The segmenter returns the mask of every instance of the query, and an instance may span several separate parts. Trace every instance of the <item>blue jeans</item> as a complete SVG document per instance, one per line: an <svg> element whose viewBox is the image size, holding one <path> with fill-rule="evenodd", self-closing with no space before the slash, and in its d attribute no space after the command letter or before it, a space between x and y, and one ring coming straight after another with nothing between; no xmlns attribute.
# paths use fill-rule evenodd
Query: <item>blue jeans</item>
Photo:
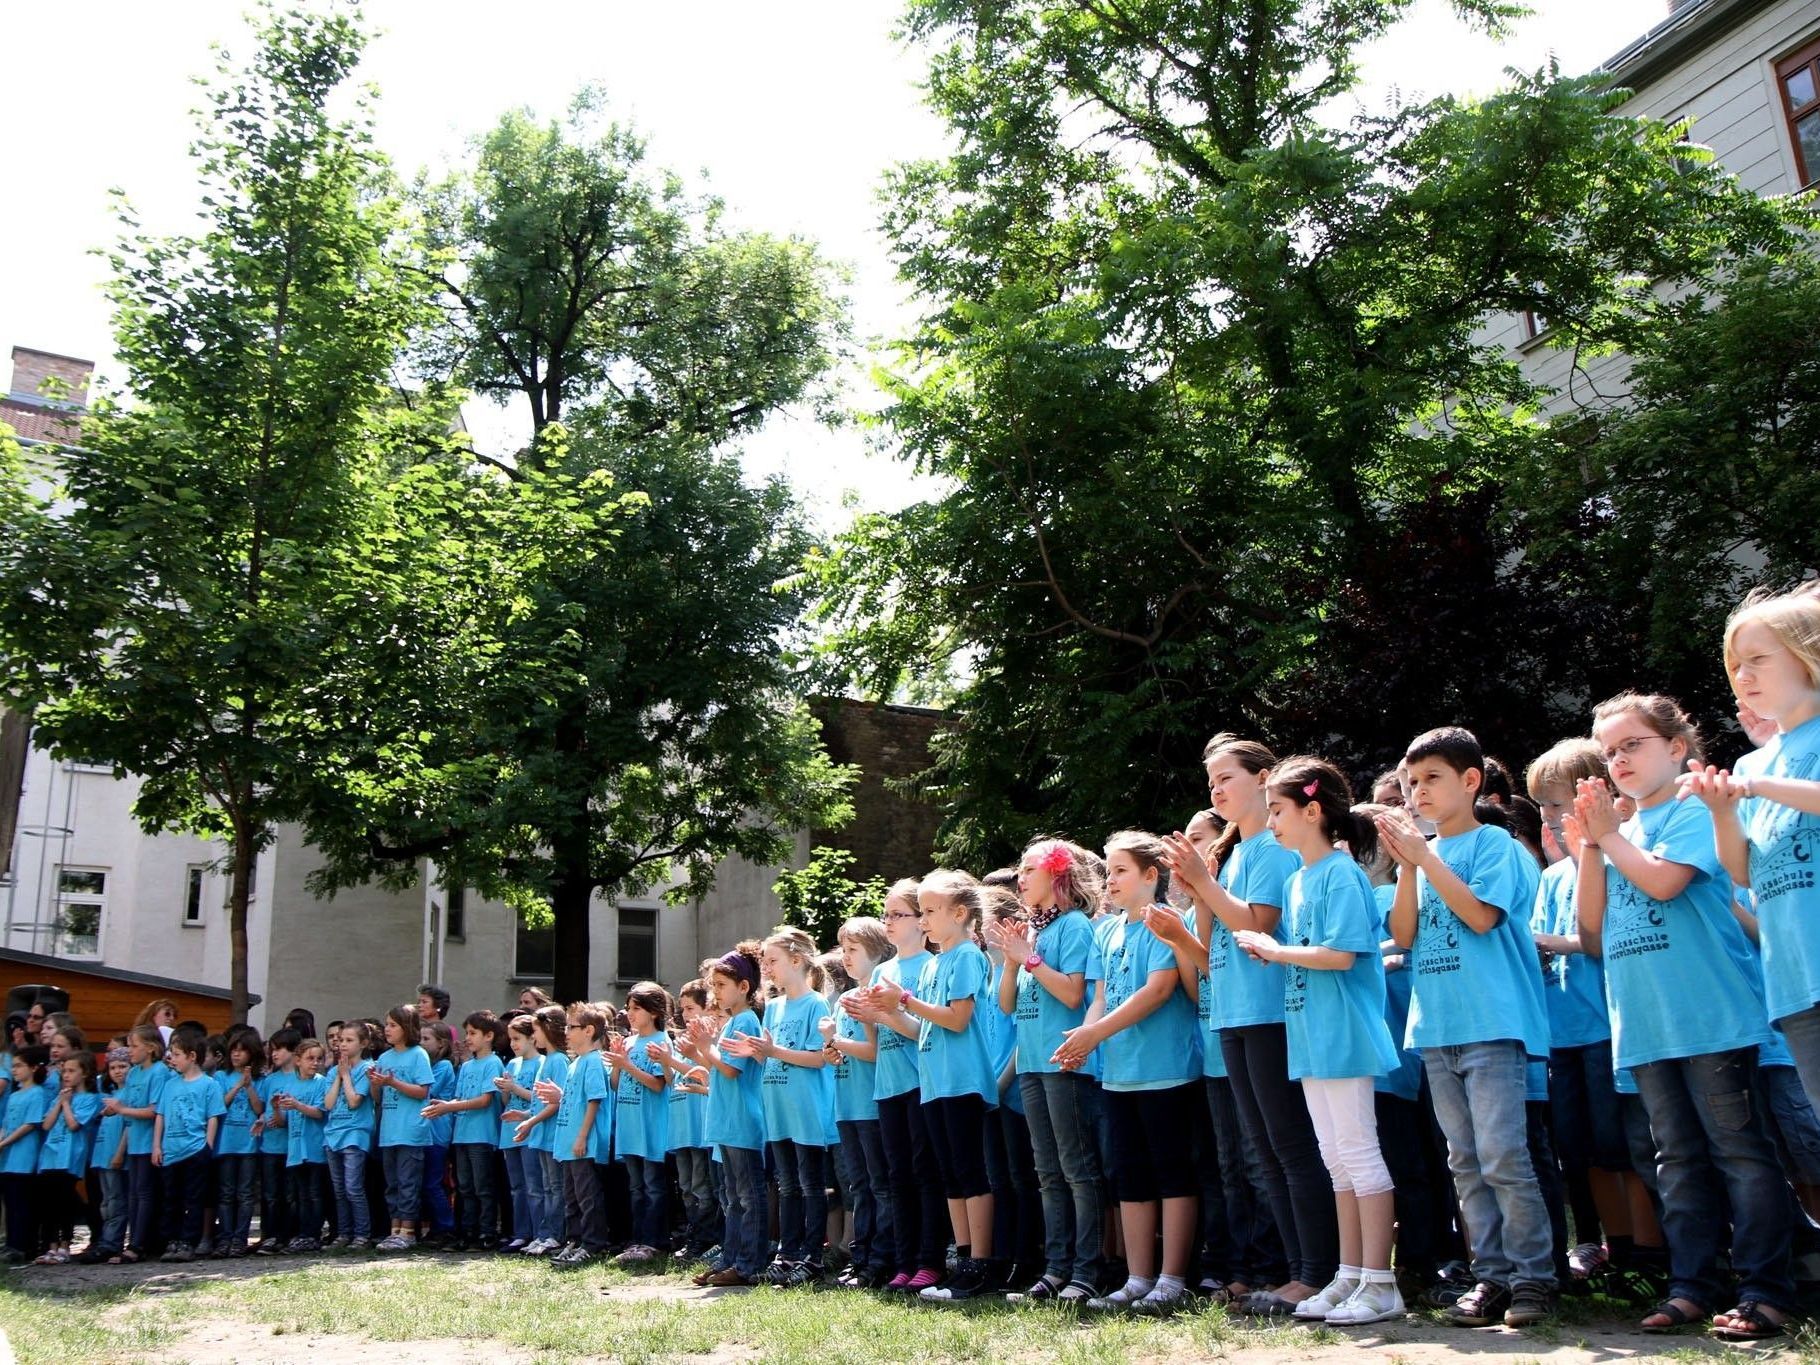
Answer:
<svg viewBox="0 0 1820 1365"><path fill-rule="evenodd" d="M836 1125L842 1141L835 1154L844 1199L853 1219L849 1252L852 1264L862 1271L891 1271L894 1258L889 1181L878 1120L841 1120Z"/></svg>
<svg viewBox="0 0 1820 1365"><path fill-rule="evenodd" d="M126 1171L123 1164L121 1170L105 1167L95 1168L91 1173L97 1177L99 1214L101 1225L98 1247L115 1254L124 1247L128 1212Z"/></svg>
<svg viewBox="0 0 1820 1365"><path fill-rule="evenodd" d="M527 1168L527 1150L515 1144L501 1148L506 1170L511 1212L511 1223L509 1239L527 1243L537 1236L532 1209L531 1184L532 1177Z"/></svg>
<svg viewBox="0 0 1820 1365"><path fill-rule="evenodd" d="M723 1241L724 1223L711 1150L705 1147L677 1148L673 1153L687 1222L686 1251L695 1254L704 1253Z"/></svg>
<svg viewBox="0 0 1820 1365"><path fill-rule="evenodd" d="M723 1261L726 1266L737 1270L748 1279L755 1279L769 1261L769 1241L766 1233L767 1215L765 1184L764 1153L755 1149L723 1146L721 1150L724 1185L725 1231L723 1241Z"/></svg>
<svg viewBox="0 0 1820 1365"><path fill-rule="evenodd" d="M1563 1170L1572 1173L1594 1169L1623 1172L1630 1164L1614 1082L1611 1044L1608 1040L1583 1046L1553 1049L1549 1059L1549 1093L1555 1150Z"/></svg>
<svg viewBox="0 0 1820 1365"><path fill-rule="evenodd" d="M770 1143L778 1193L779 1259L792 1263L821 1264L828 1214L827 1183L827 1148L785 1139Z"/></svg>
<svg viewBox="0 0 1820 1365"><path fill-rule="evenodd" d="M623 1160L629 1181L632 1218L632 1238L635 1243L662 1250L666 1245L668 1192L665 1162L628 1154Z"/></svg>
<svg viewBox="0 0 1820 1365"><path fill-rule="evenodd" d="M449 1147L434 1143L424 1148L423 1191L423 1207L431 1230L435 1235L450 1236L455 1232L455 1216L445 1183L449 1162Z"/></svg>
<svg viewBox="0 0 1820 1365"><path fill-rule="evenodd" d="M419 1146L390 1145L380 1148L386 1183L385 1199L393 1223L417 1223L420 1213L426 1148Z"/></svg>
<svg viewBox="0 0 1820 1365"><path fill-rule="evenodd" d="M1795 1063L1796 1069L1811 1104L1820 1109L1820 1003L1798 1013L1776 1021L1783 1033L1783 1037Z"/></svg>
<svg viewBox="0 0 1820 1365"><path fill-rule="evenodd" d="M1522 1043L1513 1039L1423 1049L1423 1058L1435 1113L1447 1141L1448 1157L1462 1216L1473 1240L1473 1278L1503 1286L1526 1283L1552 1289L1556 1283L1549 1217L1529 1154L1526 1112L1526 1058Z"/></svg>
<svg viewBox="0 0 1820 1365"><path fill-rule="evenodd" d="M371 1219L365 1184L368 1152L359 1146L326 1152L331 1187L336 1211L336 1226L341 1236L366 1239L371 1237Z"/></svg>
<svg viewBox="0 0 1820 1365"><path fill-rule="evenodd" d="M1043 1213L1045 1275L1062 1283L1073 1281L1097 1286L1104 1269L1101 1252L1104 1214L1103 1181L1094 1129L1100 1107L1097 1081L1075 1072L1021 1074L1018 1079L1028 1127Z"/></svg>
<svg viewBox="0 0 1820 1365"><path fill-rule="evenodd" d="M258 1155L250 1153L224 1155L217 1158L218 1210L222 1237L227 1245L244 1245L250 1234L251 1223L257 1200Z"/></svg>
<svg viewBox="0 0 1820 1365"><path fill-rule="evenodd" d="M1722 1307L1726 1286L1716 1267L1727 1225L1726 1198L1730 1207L1732 1267L1740 1283L1740 1301L1757 1300L1791 1311L1795 1303L1790 1266L1792 1208L1785 1180L1756 1098L1756 1047L1648 1063L1632 1069L1655 1139L1664 1228L1669 1246L1672 1293L1711 1309Z"/></svg>
<svg viewBox="0 0 1820 1365"><path fill-rule="evenodd" d="M497 1228L497 1217L494 1175L494 1157L497 1149L489 1143L457 1143L451 1148L458 1198L458 1217L461 1236L470 1242L492 1246Z"/></svg>
<svg viewBox="0 0 1820 1365"><path fill-rule="evenodd" d="M161 1221L158 1217L158 1168L153 1168L149 1152L141 1154L129 1154L126 1158L128 1213L131 1249L142 1258L150 1254L161 1231Z"/></svg>
<svg viewBox="0 0 1820 1365"><path fill-rule="evenodd" d="M561 1167L551 1151L537 1150L526 1158L526 1172L532 1176L531 1186L534 1208L541 1209L537 1216L539 1238L561 1244L564 1240L566 1221L566 1198Z"/></svg>

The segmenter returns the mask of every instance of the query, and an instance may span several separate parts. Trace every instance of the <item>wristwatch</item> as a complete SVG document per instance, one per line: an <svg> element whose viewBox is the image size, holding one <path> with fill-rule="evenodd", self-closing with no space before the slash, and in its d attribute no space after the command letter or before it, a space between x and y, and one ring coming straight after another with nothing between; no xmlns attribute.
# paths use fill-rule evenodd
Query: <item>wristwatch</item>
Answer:
<svg viewBox="0 0 1820 1365"><path fill-rule="evenodd" d="M1032 972L1037 968L1043 965L1044 960L1040 953L1032 952L1024 961L1023 965L1025 969Z"/></svg>

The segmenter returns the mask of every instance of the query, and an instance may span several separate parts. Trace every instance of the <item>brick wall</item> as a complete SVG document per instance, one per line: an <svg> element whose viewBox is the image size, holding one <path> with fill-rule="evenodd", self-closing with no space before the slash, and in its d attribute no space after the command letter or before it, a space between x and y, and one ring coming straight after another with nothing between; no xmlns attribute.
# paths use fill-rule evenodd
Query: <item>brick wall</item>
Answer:
<svg viewBox="0 0 1820 1365"><path fill-rule="evenodd" d="M12 351L13 372L9 392L28 398L39 398L79 407L86 406L89 386L94 367L91 361L15 346Z"/></svg>
<svg viewBox="0 0 1820 1365"><path fill-rule="evenodd" d="M905 875L917 875L933 866L933 844L942 813L931 805L887 789L887 780L907 778L929 766L929 740L942 723L942 713L931 709L877 704L845 699L823 699L813 705L822 723L825 743L834 761L859 766L860 776L852 792L855 818L841 831L812 831L812 843L846 849L856 856L850 875L860 881L876 874L890 881Z"/></svg>

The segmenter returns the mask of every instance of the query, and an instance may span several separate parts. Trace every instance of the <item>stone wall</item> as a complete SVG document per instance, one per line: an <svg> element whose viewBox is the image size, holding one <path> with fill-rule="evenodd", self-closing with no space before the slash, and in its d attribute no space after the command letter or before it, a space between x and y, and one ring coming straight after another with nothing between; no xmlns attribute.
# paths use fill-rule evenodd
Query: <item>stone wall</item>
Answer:
<svg viewBox="0 0 1820 1365"><path fill-rule="evenodd" d="M920 874L934 865L933 846L942 814L935 807L891 789L890 783L912 776L929 765L929 741L942 723L943 713L933 709L862 702L848 699L824 699L814 703L829 754L837 762L857 765L861 772L852 793L855 817L844 829L812 831L811 843L844 849L856 855L851 875L862 881L876 874L889 882L901 876Z"/></svg>

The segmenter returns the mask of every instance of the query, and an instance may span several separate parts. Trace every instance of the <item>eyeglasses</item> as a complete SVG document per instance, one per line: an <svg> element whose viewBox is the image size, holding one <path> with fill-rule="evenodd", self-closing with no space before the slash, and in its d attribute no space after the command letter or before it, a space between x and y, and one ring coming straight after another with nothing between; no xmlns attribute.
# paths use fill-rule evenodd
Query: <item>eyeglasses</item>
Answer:
<svg viewBox="0 0 1820 1365"><path fill-rule="evenodd" d="M1645 744L1654 740L1665 740L1664 736L1652 734L1644 736L1637 736L1621 741L1616 745L1602 750L1602 756L1608 765L1620 755L1628 758L1633 755Z"/></svg>
<svg viewBox="0 0 1820 1365"><path fill-rule="evenodd" d="M885 920L914 920L921 917L921 911L916 912L890 912L885 915Z"/></svg>

